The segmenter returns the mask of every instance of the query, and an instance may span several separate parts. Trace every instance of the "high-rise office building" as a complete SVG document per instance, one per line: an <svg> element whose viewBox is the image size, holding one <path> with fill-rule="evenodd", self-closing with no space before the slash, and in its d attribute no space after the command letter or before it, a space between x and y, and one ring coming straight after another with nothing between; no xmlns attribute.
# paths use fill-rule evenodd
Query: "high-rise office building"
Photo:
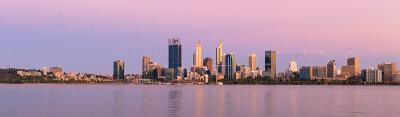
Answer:
<svg viewBox="0 0 400 117"><path fill-rule="evenodd" d="M235 57L233 53L229 53L231 54L226 54L224 58L225 58L225 63L224 61L225 65L224 64L225 71L224 69L225 73L225 78L230 79L236 79L235 74L236 76L236 61Z"/></svg>
<svg viewBox="0 0 400 117"><path fill-rule="evenodd" d="M202 67L203 66L202 51L202 46L200 42L197 42L196 45L195 51L193 55L193 65L198 67Z"/></svg>
<svg viewBox="0 0 400 117"><path fill-rule="evenodd" d="M315 78L326 78L327 76L327 66L313 66L312 69L312 76Z"/></svg>
<svg viewBox="0 0 400 117"><path fill-rule="evenodd" d="M265 51L265 71L268 72L272 72L273 76L276 76L276 51Z"/></svg>
<svg viewBox="0 0 400 117"><path fill-rule="evenodd" d="M383 71L383 81L387 81L390 82L394 81L393 78L393 76L396 72L396 64L394 63L382 63L384 64L380 64L378 65L378 69L379 69Z"/></svg>
<svg viewBox="0 0 400 117"><path fill-rule="evenodd" d="M143 56L142 63L142 71L146 70L147 68L148 70L148 66L151 62L151 57L149 56Z"/></svg>
<svg viewBox="0 0 400 117"><path fill-rule="evenodd" d="M43 67L43 75L47 75L48 69L47 71L47 67Z"/></svg>
<svg viewBox="0 0 400 117"><path fill-rule="evenodd" d="M248 59L250 70L251 71L256 71L257 63L257 58L256 54L253 53L249 55L249 59Z"/></svg>
<svg viewBox="0 0 400 117"><path fill-rule="evenodd" d="M313 76L312 69L314 68L310 66L304 66L300 68L300 76L299 77L303 79L308 79L313 80L314 77Z"/></svg>
<svg viewBox="0 0 400 117"><path fill-rule="evenodd" d="M354 57L352 58L347 59L347 66L342 66L342 73L348 73L352 76L358 76L359 74L359 58Z"/></svg>
<svg viewBox="0 0 400 117"><path fill-rule="evenodd" d="M114 68L113 77L115 79L124 79L124 61L118 60L119 61L114 61L113 70Z"/></svg>
<svg viewBox="0 0 400 117"><path fill-rule="evenodd" d="M218 73L223 73L222 71L222 67L223 63L222 65L223 57L223 53L222 51L223 47L222 49L223 45L222 42L217 46L216 51L216 60L215 58L216 62L216 68Z"/></svg>
<svg viewBox="0 0 400 117"><path fill-rule="evenodd" d="M288 71L291 72L297 72L298 70L297 63L295 61L291 61L289 64L289 66Z"/></svg>
<svg viewBox="0 0 400 117"><path fill-rule="evenodd" d="M361 73L361 74L363 81L370 82L381 82L383 81L382 70L372 68L371 66L370 68L362 70Z"/></svg>
<svg viewBox="0 0 400 117"><path fill-rule="evenodd" d="M179 38L172 38L174 39L170 39L168 40L169 50L169 68L175 68L175 69L179 67L182 67L182 46Z"/></svg>
<svg viewBox="0 0 400 117"><path fill-rule="evenodd" d="M207 68L207 69L211 71L212 69L213 71L213 63L211 58L205 58L203 61L203 66Z"/></svg>
<svg viewBox="0 0 400 117"><path fill-rule="evenodd" d="M327 65L327 77L332 78L334 78L336 75L335 71L336 73L336 64L335 60L330 61Z"/></svg>

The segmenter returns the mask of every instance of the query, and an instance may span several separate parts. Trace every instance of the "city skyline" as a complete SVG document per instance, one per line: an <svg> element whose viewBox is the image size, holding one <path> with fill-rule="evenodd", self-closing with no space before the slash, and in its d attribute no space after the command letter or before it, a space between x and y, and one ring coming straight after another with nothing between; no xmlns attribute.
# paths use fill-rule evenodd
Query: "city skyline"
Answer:
<svg viewBox="0 0 400 117"><path fill-rule="evenodd" d="M337 64L336 69L339 70L343 70L343 67L347 67L350 63L350 59L354 59L355 58L357 59L357 63L359 67L356 67L360 70L357 73L361 71L363 69L367 69L371 68L378 69L379 65L387 63L397 63L395 62L382 62L375 64L377 65L372 65L365 67L366 68L360 66L366 66L359 63L359 57L354 57L350 58L346 58L345 60L338 60L340 61L344 61L343 64ZM148 57L149 60L146 61L151 61L152 56L141 56L140 66L134 66L142 69L139 70L141 71L135 71L133 72L129 71L125 72L125 75L130 74L141 74L144 68L143 69L143 64L144 60L143 59ZM196 43L195 53L190 55L192 55L191 61L192 59L192 64L183 66L181 67L186 68L190 68L190 66L193 66L196 59L195 58L199 59L199 58L195 56L197 46L198 47L200 47L200 54L203 54L202 50L201 52L202 46L199 41L195 41ZM265 70L265 65L264 60L266 56L265 55L266 52L270 52L272 50L268 50L263 52L265 53L262 55L263 61L256 61L256 67L260 67L264 72ZM284 72L288 69L289 65L288 66L286 62L286 65L280 65L278 64L276 66L277 70L276 73L283 72ZM183 50L185 46L185 45L181 44L180 40L182 39L178 38L172 38L170 39L165 39L168 40L168 41L169 46L172 42L170 42L174 40L178 40L180 41L175 43ZM254 53L250 53L247 57L245 61L247 61L247 63L241 64L235 63L238 65L244 65L249 68L249 55L258 55ZM298 64L298 67L307 66L320 66L318 65L320 64L300 64L302 63ZM203 65L203 59L210 58L213 60L215 60L211 58L216 58L216 56L212 57L207 56L203 56L201 60L201 65ZM276 53L276 58L277 63L279 62L279 51L272 51ZM84 72L69 72L72 73L89 73L91 72L87 72L83 71ZM61 66L43 66L45 67L59 67L63 68ZM112 61L117 61L121 60L124 61L126 60L121 59L117 59ZM109 74L102 74L105 75L110 75L114 74L113 71ZM224 53L222 50L222 54L231 54L235 52L228 53ZM217 48L218 49L223 42L221 41ZM189 54L191 53L181 53L182 55ZM213 67L217 68L216 67L215 63L213 63ZM225 49L221 46L223 51ZM43 69L42 65L42 68L36 68L39 69ZM166 53L170 53L168 51L168 49ZM183 60L180 61L185 61L182 57ZM319 65L324 65L323 63ZM256 56L256 60L258 56ZM353 60L353 64L354 64L354 60ZM262 64L264 65L260 65L260 63ZM292 62L294 61L292 61L288 62ZM168 65L169 64L165 65L168 66ZM126 63L125 61L124 64ZM159 64L162 65L164 64Z"/></svg>
<svg viewBox="0 0 400 117"><path fill-rule="evenodd" d="M215 58L215 48L222 39L224 43L224 53L235 53L237 64L246 65L248 54L253 53L257 54L257 66L262 68L264 50L277 50L277 71L284 71L290 61L297 61L299 66L310 65L314 66L324 65L330 60L336 60L338 68L346 64L346 59L354 56L360 58L360 68L365 68L386 62L392 62L399 63L400 57L397 52L400 34L396 31L400 30L400 18L396 13L400 12L400 2L396 0L376 1L347 1L343 0L311 2L293 1L232 1L222 0L217 2L207 1L185 2L178 0L163 1L159 4L154 4L153 0L140 2L130 1L113 2L109 1L60 1L38 0L34 2L24 1L30 5L21 5L21 1L6 1L0 9L1 19L0 38L2 42L0 49L6 50L0 59L0 68L12 67L40 69L44 66L60 66L67 72L84 72L100 74L112 74L111 61L123 59L126 63L126 73L141 73L141 56L150 56L161 65L168 66L168 55L165 51L167 47L165 39L180 37L183 47L182 53L183 65L186 69L191 66L194 49L193 42L200 41L203 47L203 57ZM175 6L173 10L169 8Z"/></svg>

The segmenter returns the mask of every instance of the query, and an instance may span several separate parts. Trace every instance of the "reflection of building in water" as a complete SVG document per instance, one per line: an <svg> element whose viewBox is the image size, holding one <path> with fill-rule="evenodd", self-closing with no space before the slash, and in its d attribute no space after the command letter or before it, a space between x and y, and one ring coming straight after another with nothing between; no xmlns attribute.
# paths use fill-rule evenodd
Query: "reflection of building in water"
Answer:
<svg viewBox="0 0 400 117"><path fill-rule="evenodd" d="M289 103L290 101L289 105L290 109L289 108L290 115L288 116L296 116L297 111L298 107L298 96L299 98L298 91L296 90L291 90L289 95L290 95L289 99L290 97Z"/></svg>
<svg viewBox="0 0 400 117"><path fill-rule="evenodd" d="M257 117L257 109L258 111L257 104L258 106L257 97L257 92L256 90L252 90L250 93L250 102L251 106L250 104L251 117Z"/></svg>
<svg viewBox="0 0 400 117"><path fill-rule="evenodd" d="M195 117L203 117L203 108L204 104L203 106L204 101L203 98L204 92L202 88L198 89L195 91Z"/></svg>
<svg viewBox="0 0 400 117"><path fill-rule="evenodd" d="M217 105L217 116L220 117L225 117L226 113L225 115L225 106L226 98L226 94L225 90L221 89L219 89L217 93L217 103L216 101Z"/></svg>
<svg viewBox="0 0 400 117"><path fill-rule="evenodd" d="M171 90L173 91L169 91L168 106L168 116L173 117L179 117L181 116L182 102L181 103L182 97L182 92L177 90Z"/></svg>
<svg viewBox="0 0 400 117"><path fill-rule="evenodd" d="M267 111L266 111L265 115L270 116L277 116L275 115L276 113L276 93L274 89L272 89L268 91L265 94L265 103Z"/></svg>
<svg viewBox="0 0 400 117"><path fill-rule="evenodd" d="M112 113L113 117L121 117L125 114L123 113L124 111L125 104L124 106L125 102L126 103L124 98L125 96L123 91L119 90L114 90L113 93L114 94L113 97L113 102Z"/></svg>

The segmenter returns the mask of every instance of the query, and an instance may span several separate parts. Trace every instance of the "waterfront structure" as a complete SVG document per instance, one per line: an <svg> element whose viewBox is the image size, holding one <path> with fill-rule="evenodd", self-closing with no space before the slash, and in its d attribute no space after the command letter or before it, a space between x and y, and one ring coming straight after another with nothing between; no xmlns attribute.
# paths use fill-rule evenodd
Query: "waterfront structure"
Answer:
<svg viewBox="0 0 400 117"><path fill-rule="evenodd" d="M378 69L379 69L383 71L383 81L391 82L394 81L393 78L393 76L396 72L396 64L394 63L382 63L384 64L380 64L378 65Z"/></svg>
<svg viewBox="0 0 400 117"><path fill-rule="evenodd" d="M276 51L265 51L265 71L268 72L272 72L273 76L277 75L276 74Z"/></svg>
<svg viewBox="0 0 400 117"><path fill-rule="evenodd" d="M223 59L222 46L223 48L222 40L221 43L217 46L216 51L216 60L215 58L216 62L216 68L218 73L223 73L222 71Z"/></svg>
<svg viewBox="0 0 400 117"><path fill-rule="evenodd" d="M346 66L342 66L342 73L348 73L352 76L358 76L359 74L359 58L354 57L352 58L347 59L347 64Z"/></svg>
<svg viewBox="0 0 400 117"><path fill-rule="evenodd" d="M44 75L46 76L48 72L47 67L43 67L43 72L42 70L43 74Z"/></svg>
<svg viewBox="0 0 400 117"><path fill-rule="evenodd" d="M195 51L193 55L193 65L199 67L203 67L202 51L202 46L200 42L197 42L196 45Z"/></svg>
<svg viewBox="0 0 400 117"><path fill-rule="evenodd" d="M168 40L169 50L169 68L175 68L175 69L179 67L182 67L182 46L179 38L172 38L174 39L170 39Z"/></svg>
<svg viewBox="0 0 400 117"><path fill-rule="evenodd" d="M225 71L224 69L225 73L225 78L230 79L236 79L235 74L236 76L236 61L235 57L233 53L228 53L230 54L227 54L224 56L225 60L224 65Z"/></svg>
<svg viewBox="0 0 400 117"><path fill-rule="evenodd" d="M314 79L312 71L313 67L309 66L304 66L300 68L300 78L305 79L315 80Z"/></svg>
<svg viewBox="0 0 400 117"><path fill-rule="evenodd" d="M203 66L207 68L208 70L212 71L213 69L213 63L211 58L205 58L203 61Z"/></svg>
<svg viewBox="0 0 400 117"><path fill-rule="evenodd" d="M116 61L114 61L113 70L114 68L113 77L115 79L124 79L124 61L118 60Z"/></svg>
<svg viewBox="0 0 400 117"><path fill-rule="evenodd" d="M295 61L291 61L289 64L288 71L291 72L297 72L298 70L297 63Z"/></svg>
<svg viewBox="0 0 400 117"><path fill-rule="evenodd" d="M334 78L336 76L336 72L337 68L336 70L336 64L335 60L330 61L327 65L327 77L332 78Z"/></svg>
<svg viewBox="0 0 400 117"><path fill-rule="evenodd" d="M372 67L367 68L369 69L365 69L361 71L361 74L363 81L370 82L381 82L383 81L382 70L372 68Z"/></svg>
<svg viewBox="0 0 400 117"><path fill-rule="evenodd" d="M250 69L250 71L256 71L257 65L257 58L256 54L253 53L249 55L248 61Z"/></svg>
<svg viewBox="0 0 400 117"><path fill-rule="evenodd" d="M143 56L142 63L142 71L146 70L147 68L148 70L148 66L151 62L151 57L149 56Z"/></svg>

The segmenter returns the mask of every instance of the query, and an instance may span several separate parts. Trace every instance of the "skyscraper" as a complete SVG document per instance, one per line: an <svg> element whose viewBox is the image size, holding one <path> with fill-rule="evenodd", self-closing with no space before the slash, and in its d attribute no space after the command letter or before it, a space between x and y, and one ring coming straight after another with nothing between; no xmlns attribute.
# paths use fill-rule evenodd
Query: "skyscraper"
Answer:
<svg viewBox="0 0 400 117"><path fill-rule="evenodd" d="M383 71L383 81L385 81L392 82L393 80L393 76L396 72L396 64L394 63L382 63L384 64L380 64L378 65L378 69L379 69Z"/></svg>
<svg viewBox="0 0 400 117"><path fill-rule="evenodd" d="M235 74L236 76L236 61L235 57L233 53L231 53L226 55L225 56L225 63L224 61L225 65L224 64L225 71L224 69L225 73L225 78L230 79L236 79Z"/></svg>
<svg viewBox="0 0 400 117"><path fill-rule="evenodd" d="M291 72L297 72L298 70L297 63L295 61L291 61L289 64L289 66L288 71Z"/></svg>
<svg viewBox="0 0 400 117"><path fill-rule="evenodd" d="M195 52L194 51L193 64L194 66L201 67L203 66L202 51L202 46L200 42L197 42Z"/></svg>
<svg viewBox="0 0 400 117"><path fill-rule="evenodd" d="M251 71L256 71L257 63L257 58L256 54L253 53L249 55L249 61L248 59L250 70Z"/></svg>
<svg viewBox="0 0 400 117"><path fill-rule="evenodd" d="M216 62L216 68L218 73L223 73L222 71L222 67L221 64L222 66L223 57L222 46L223 48L222 42L221 42L216 49L216 60L215 58Z"/></svg>
<svg viewBox="0 0 400 117"><path fill-rule="evenodd" d="M148 66L151 62L151 57L149 56L143 56L142 65L142 71L146 70L147 68L148 70Z"/></svg>
<svg viewBox="0 0 400 117"><path fill-rule="evenodd" d="M113 76L114 79L124 79L124 61L118 60L113 62L115 63L114 64L113 69L114 69Z"/></svg>
<svg viewBox="0 0 400 117"><path fill-rule="evenodd" d="M330 61L327 65L327 77L332 78L334 78L336 75L335 71L336 73L336 64L335 60Z"/></svg>
<svg viewBox="0 0 400 117"><path fill-rule="evenodd" d="M179 38L172 38L174 39L170 39L168 40L169 44L168 42L169 48L169 68L175 68L175 69L179 67L182 67L182 46Z"/></svg>
<svg viewBox="0 0 400 117"><path fill-rule="evenodd" d="M211 71L212 69L213 71L213 63L211 58L205 58L203 61L203 66L207 67L207 69Z"/></svg>
<svg viewBox="0 0 400 117"><path fill-rule="evenodd" d="M359 58L354 57L352 58L347 59L347 66L342 66L342 72L344 73L348 73L352 76L358 76L359 74Z"/></svg>
<svg viewBox="0 0 400 117"><path fill-rule="evenodd" d="M276 51L265 51L265 71L268 72L272 72L273 76L276 76Z"/></svg>

